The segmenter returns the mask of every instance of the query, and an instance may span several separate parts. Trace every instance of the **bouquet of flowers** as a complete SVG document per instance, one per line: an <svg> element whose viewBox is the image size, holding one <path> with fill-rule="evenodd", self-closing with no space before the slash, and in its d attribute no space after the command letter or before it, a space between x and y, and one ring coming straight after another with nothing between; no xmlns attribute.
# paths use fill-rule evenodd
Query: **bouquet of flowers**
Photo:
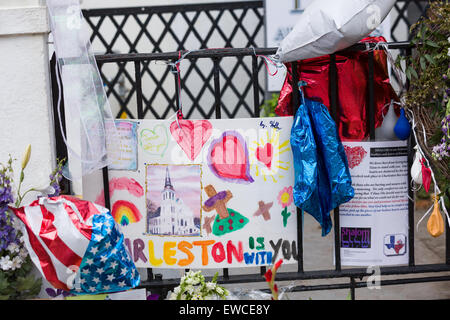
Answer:
<svg viewBox="0 0 450 320"><path fill-rule="evenodd" d="M205 282L205 278L200 271L195 272L193 271L189 271L182 277L180 281L180 285L175 288L173 292L169 294L169 300L207 300L226 299L229 293L227 289L217 284L218 273L217 272L210 282Z"/></svg>
<svg viewBox="0 0 450 320"><path fill-rule="evenodd" d="M28 163L31 153L31 147L29 144L22 158L20 178L16 196L14 196L13 185L13 178L14 174L12 166L13 160L10 155L7 164L0 164L0 300L13 299L25 299L32 298L38 295L40 291L42 282L40 278L37 279L30 273L33 265L28 253L24 245L24 240L19 221L8 207L12 206L19 207L27 193L34 191L46 196L52 193L52 195L58 195L60 191L59 184L62 178L62 170L63 160L59 161L57 166L50 176L50 185L43 189L32 188L21 194L21 187L24 180L24 170Z"/></svg>

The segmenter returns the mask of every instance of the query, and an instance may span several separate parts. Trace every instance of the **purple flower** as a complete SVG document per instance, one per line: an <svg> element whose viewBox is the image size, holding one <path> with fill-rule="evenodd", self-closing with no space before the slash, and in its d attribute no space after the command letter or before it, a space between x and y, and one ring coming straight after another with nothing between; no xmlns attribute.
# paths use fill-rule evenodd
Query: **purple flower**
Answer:
<svg viewBox="0 0 450 320"><path fill-rule="evenodd" d="M50 186L55 190L54 193L48 195L48 197L50 197L59 196L61 191L60 187L58 183L54 183Z"/></svg>
<svg viewBox="0 0 450 320"><path fill-rule="evenodd" d="M159 299L159 295L157 294L149 294L146 299L147 300L157 300Z"/></svg>

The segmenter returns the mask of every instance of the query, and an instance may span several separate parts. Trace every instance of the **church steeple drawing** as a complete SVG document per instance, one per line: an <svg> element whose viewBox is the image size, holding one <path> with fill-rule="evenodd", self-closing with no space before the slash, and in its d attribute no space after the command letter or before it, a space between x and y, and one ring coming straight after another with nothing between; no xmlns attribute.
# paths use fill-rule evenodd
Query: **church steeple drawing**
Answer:
<svg viewBox="0 0 450 320"><path fill-rule="evenodd" d="M173 186L172 185L170 176L169 172L169 168L167 166L166 171L165 184L164 189L169 189L174 190Z"/></svg>

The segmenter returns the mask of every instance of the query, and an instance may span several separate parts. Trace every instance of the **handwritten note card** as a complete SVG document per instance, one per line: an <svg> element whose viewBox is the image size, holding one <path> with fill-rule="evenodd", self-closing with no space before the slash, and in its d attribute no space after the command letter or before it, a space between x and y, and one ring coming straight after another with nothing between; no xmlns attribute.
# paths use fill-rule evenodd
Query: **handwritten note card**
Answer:
<svg viewBox="0 0 450 320"><path fill-rule="evenodd" d="M137 123L128 121L118 120L115 122L120 138L120 150L113 150L109 149L108 156L112 159L112 163L109 165L109 169L116 170L126 170L137 171L137 137L136 133Z"/></svg>

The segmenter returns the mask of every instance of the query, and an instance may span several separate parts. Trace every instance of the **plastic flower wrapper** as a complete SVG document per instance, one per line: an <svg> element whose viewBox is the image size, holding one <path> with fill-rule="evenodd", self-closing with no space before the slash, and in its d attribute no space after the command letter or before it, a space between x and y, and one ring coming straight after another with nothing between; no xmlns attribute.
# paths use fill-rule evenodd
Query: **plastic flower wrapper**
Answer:
<svg viewBox="0 0 450 320"><path fill-rule="evenodd" d="M90 41L88 25L84 19L81 10L79 0L47 0L46 4L49 12L49 23L51 30L59 72L63 86L63 91L58 76L59 94L58 105L63 97L66 116L71 122L67 124L69 131L77 132L79 138L79 144L71 143L62 135L67 147L70 159L75 159L81 166L65 166L64 175L69 179L78 178L109 165L113 159L112 152L120 153L120 139L97 65Z"/></svg>
<svg viewBox="0 0 450 320"><path fill-rule="evenodd" d="M205 278L200 271L193 272L195 271L191 270L181 277L179 286L175 287L173 292L169 292L168 296L168 300L217 300L226 299L229 294L228 290L221 286L217 284L218 273L216 273L211 281L207 282L206 283Z"/></svg>
<svg viewBox="0 0 450 320"><path fill-rule="evenodd" d="M270 293L268 293L264 290L252 289L253 290L238 289L234 289L230 294L229 299L232 300L277 300L288 299L286 293L291 291L295 286L294 282L289 284L290 285L279 287L275 282L276 273L283 263L283 259L279 259L272 267L273 268L268 269L264 275L264 277L269 287Z"/></svg>
<svg viewBox="0 0 450 320"><path fill-rule="evenodd" d="M241 288L237 288L229 290L230 293L226 300L272 300L273 298L272 294L270 293L270 289L263 289L265 290L257 289L250 289L252 290ZM288 293L292 291L295 286L295 282L292 282L287 285L282 286L278 286L278 300L289 300L289 296Z"/></svg>

